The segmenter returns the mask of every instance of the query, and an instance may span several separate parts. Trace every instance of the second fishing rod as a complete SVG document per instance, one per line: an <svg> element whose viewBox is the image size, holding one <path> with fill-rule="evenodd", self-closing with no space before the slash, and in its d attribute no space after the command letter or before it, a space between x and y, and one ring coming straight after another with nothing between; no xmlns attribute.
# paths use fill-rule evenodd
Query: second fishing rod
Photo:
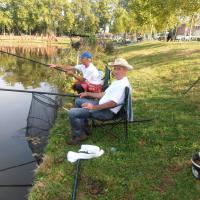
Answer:
<svg viewBox="0 0 200 200"><path fill-rule="evenodd" d="M20 56L16 54L11 53L4 51L0 50L0 53L5 54L7 54L18 58L30 61L34 63L40 64L46 67L49 67L50 69L50 64L46 64L41 62L39 62L35 60ZM58 67L53 68L59 71L65 72L67 71L59 67Z"/></svg>
<svg viewBox="0 0 200 200"><path fill-rule="evenodd" d="M49 64L44 63L36 61L36 60L31 59L15 54L1 50L0 49L0 53L9 55L22 59L30 61L34 63L40 64L46 67L49 67L49 69L51 65ZM88 37L90 36L86 35L82 35L78 34L70 33L70 35L71 47L75 49L78 53L79 55L79 50L81 45L81 42L77 41L79 42L73 42L72 38L71 37L73 36ZM66 70L61 67L55 67L53 68L59 71L66 72L68 71ZM77 57L77 65L78 63L79 56L78 54Z"/></svg>

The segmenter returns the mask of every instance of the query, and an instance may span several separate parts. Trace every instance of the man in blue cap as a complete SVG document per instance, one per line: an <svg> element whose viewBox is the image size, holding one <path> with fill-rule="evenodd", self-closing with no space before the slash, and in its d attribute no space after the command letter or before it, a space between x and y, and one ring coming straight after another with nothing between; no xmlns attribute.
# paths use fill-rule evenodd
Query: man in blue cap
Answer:
<svg viewBox="0 0 200 200"><path fill-rule="evenodd" d="M51 64L50 67L59 67L65 70L65 71L68 75L73 76L76 80L75 84L72 87L73 89L79 93L86 91L93 92L102 92L102 85L101 74L93 64L92 61L92 55L90 52L86 51L81 54L80 59L82 64L77 65L74 67L70 66L66 67L64 66ZM75 72L76 70L80 72L81 74L82 75L77 75Z"/></svg>

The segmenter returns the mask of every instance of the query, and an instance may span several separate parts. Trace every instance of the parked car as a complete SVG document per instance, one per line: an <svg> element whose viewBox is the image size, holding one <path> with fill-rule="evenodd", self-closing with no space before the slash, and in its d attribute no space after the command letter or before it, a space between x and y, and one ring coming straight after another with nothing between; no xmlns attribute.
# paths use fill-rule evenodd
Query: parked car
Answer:
<svg viewBox="0 0 200 200"><path fill-rule="evenodd" d="M192 39L192 37L190 36L185 36L185 40L187 41L191 41Z"/></svg>
<svg viewBox="0 0 200 200"><path fill-rule="evenodd" d="M192 40L192 36L178 35L176 36L176 40L181 41L191 41Z"/></svg>
<svg viewBox="0 0 200 200"><path fill-rule="evenodd" d="M169 32L166 32L162 33L158 33L158 34L154 36L154 39L161 41L165 41L167 37L168 33Z"/></svg>
<svg viewBox="0 0 200 200"><path fill-rule="evenodd" d="M194 41L200 41L200 35L194 35L196 36L191 36L191 40Z"/></svg>
<svg viewBox="0 0 200 200"><path fill-rule="evenodd" d="M184 41L185 40L185 36L183 35L176 35L176 40L180 41Z"/></svg>

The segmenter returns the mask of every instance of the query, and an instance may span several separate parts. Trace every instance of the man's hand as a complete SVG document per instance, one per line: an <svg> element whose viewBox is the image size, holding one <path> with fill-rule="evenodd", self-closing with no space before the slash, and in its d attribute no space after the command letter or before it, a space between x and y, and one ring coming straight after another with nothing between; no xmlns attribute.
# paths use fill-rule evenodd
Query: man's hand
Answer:
<svg viewBox="0 0 200 200"><path fill-rule="evenodd" d="M89 96L87 92L83 92L79 94L80 98L88 97Z"/></svg>
<svg viewBox="0 0 200 200"><path fill-rule="evenodd" d="M73 76L74 76L74 71L70 69L69 70L65 69L67 74Z"/></svg>
<svg viewBox="0 0 200 200"><path fill-rule="evenodd" d="M84 92L79 94L80 98L87 97L96 98L94 99L99 99L103 97L104 93L105 92L98 93L88 92Z"/></svg>
<svg viewBox="0 0 200 200"><path fill-rule="evenodd" d="M84 103L81 105L83 109L84 108L85 108L89 110L96 110L96 106L90 103L86 103L88 102Z"/></svg>

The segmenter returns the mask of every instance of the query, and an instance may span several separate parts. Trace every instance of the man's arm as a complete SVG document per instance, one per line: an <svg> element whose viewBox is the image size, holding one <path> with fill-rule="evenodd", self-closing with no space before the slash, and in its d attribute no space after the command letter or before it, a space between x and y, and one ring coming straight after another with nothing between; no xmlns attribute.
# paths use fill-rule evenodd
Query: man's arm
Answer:
<svg viewBox="0 0 200 200"><path fill-rule="evenodd" d="M99 99L103 97L105 93L104 92L98 93L87 92L84 92L79 94L80 96L80 98L86 97L90 97L94 98Z"/></svg>
<svg viewBox="0 0 200 200"><path fill-rule="evenodd" d="M74 71L74 73L76 69L74 69L76 68L70 65L65 65L53 64L49 64L49 67L52 68L56 68L61 69L66 72L70 71Z"/></svg>
<svg viewBox="0 0 200 200"><path fill-rule="evenodd" d="M85 108L91 110L98 110L109 109L114 107L117 106L117 105L118 104L113 101L109 101L109 102L99 105L94 105L90 103L86 103L88 102L82 104L82 108Z"/></svg>
<svg viewBox="0 0 200 200"><path fill-rule="evenodd" d="M73 76L76 80L80 81L84 81L86 80L82 77L84 76L78 75L75 74L76 68L72 66L68 65L64 65L52 64L48 65L52 68L62 69L67 75Z"/></svg>
<svg viewBox="0 0 200 200"><path fill-rule="evenodd" d="M67 75L73 76L76 80L81 81L85 81L85 78L84 80L83 76L75 74L75 71L71 71L73 70L70 71L70 70L65 73L67 73Z"/></svg>

